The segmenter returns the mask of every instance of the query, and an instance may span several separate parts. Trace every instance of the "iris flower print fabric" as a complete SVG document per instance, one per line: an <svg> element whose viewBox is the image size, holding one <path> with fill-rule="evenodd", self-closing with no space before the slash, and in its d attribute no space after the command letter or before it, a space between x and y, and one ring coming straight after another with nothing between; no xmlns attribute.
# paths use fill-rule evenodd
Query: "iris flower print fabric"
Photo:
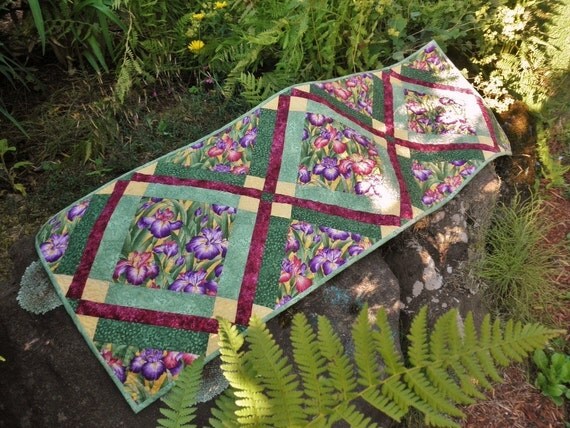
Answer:
<svg viewBox="0 0 570 428"><path fill-rule="evenodd" d="M223 317L245 329L253 314L268 320L334 276L452 198L484 166L498 156L510 153L509 144L489 108L433 41L414 54L392 67L327 81L303 84L287 88L225 127L114 180L51 218L37 234L37 249L59 295L86 342L136 412L144 408L170 389L182 369L203 354L209 359L217 355L218 317Z"/></svg>

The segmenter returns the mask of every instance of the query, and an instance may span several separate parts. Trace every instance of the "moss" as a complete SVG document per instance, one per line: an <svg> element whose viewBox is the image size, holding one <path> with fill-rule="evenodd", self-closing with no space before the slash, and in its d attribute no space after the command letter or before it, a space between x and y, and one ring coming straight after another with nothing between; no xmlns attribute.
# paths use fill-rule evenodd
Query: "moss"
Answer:
<svg viewBox="0 0 570 428"><path fill-rule="evenodd" d="M21 287L17 296L17 300L21 307L29 312L36 314L43 314L52 310L62 305L61 301L55 290L51 284L48 277L39 261L35 261L27 267L20 283Z"/></svg>

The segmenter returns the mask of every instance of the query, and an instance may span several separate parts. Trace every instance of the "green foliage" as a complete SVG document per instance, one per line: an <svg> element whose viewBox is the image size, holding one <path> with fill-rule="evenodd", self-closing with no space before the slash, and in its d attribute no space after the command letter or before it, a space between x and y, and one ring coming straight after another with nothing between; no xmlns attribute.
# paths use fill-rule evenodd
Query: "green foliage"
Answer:
<svg viewBox="0 0 570 428"><path fill-rule="evenodd" d="M569 186L565 179L565 175L570 171L570 165L563 165L560 159L556 159L551 153L548 144L551 137L550 131L544 127L544 124L540 124L538 128L537 143L537 154L541 164L542 174L548 181L547 187L564 187Z"/></svg>
<svg viewBox="0 0 570 428"><path fill-rule="evenodd" d="M397 350L386 312L382 309L377 313L375 325L369 325L368 311L365 307L358 317L353 328L355 358L352 362L346 355L339 338L327 318L319 317L316 330L301 313L295 316L291 335L293 358L287 358L263 323L253 318L245 338L227 321L221 319L219 332L222 369L231 389L218 400L218 407L210 420L211 426L330 426L343 420L353 426L377 426L356 408L355 401L361 399L399 422L412 408L424 414L425 422L435 426L459 426L454 420L464 416L456 405L473 402L481 396L481 388L490 388L490 381L500 381L497 368L523 359L531 352L544 346L546 341L561 333L536 324L523 324L510 321L503 327L498 320L491 322L490 317L486 317L478 334L471 315L467 317L461 331L458 324L458 312L453 310L440 317L431 333L427 330L427 310L423 308L414 320L408 337L410 344L407 364Z"/></svg>
<svg viewBox="0 0 570 428"><path fill-rule="evenodd" d="M518 193L508 205L504 204L499 205L494 214L492 224L487 233L485 241L486 250L476 268L477 275L487 283L486 294L489 302L493 302L499 311L509 317L524 320L532 319L534 313L549 306L553 288L552 279L559 268L557 247L544 242L549 227L543 216L544 205L541 199L535 195L525 202Z"/></svg>
<svg viewBox="0 0 570 428"><path fill-rule="evenodd" d="M26 194L26 190L23 184L17 182L17 171L32 166L32 163L28 161L22 161L16 162L12 165L8 167L5 157L8 152L16 152L16 147L10 146L7 139L0 139L0 170L3 176L2 177L10 186L13 191L16 191L25 196Z"/></svg>
<svg viewBox="0 0 570 428"><path fill-rule="evenodd" d="M549 397L556 405L560 406L564 403L564 399L570 399L570 355L557 352L552 353L549 357L543 350L539 349L534 352L533 360L539 370L536 380L536 386L541 389L544 395Z"/></svg>
<svg viewBox="0 0 570 428"><path fill-rule="evenodd" d="M204 362L203 357L193 361L189 367L184 369L177 379L175 388L162 400L167 406L160 409L161 414L166 417L157 421L161 428L193 428L197 425L191 425L192 420L194 419L195 407L193 407L200 387L202 370L203 370Z"/></svg>

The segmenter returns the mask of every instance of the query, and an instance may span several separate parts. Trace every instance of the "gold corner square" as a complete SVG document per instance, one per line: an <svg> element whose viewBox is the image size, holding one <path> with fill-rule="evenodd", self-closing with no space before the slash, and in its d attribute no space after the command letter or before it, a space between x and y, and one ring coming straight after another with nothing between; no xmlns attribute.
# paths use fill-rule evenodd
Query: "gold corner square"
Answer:
<svg viewBox="0 0 570 428"><path fill-rule="evenodd" d="M114 190L116 182L114 182L107 185L105 186L98 191L97 190L97 194L105 195L106 194L112 194Z"/></svg>
<svg viewBox="0 0 570 428"><path fill-rule="evenodd" d="M482 144L490 146L494 146L494 142L493 139L487 136L478 136L478 140L480 144Z"/></svg>
<svg viewBox="0 0 570 428"><path fill-rule="evenodd" d="M70 286L73 280L73 276L60 274L55 274L57 275L54 275L57 282L57 284L64 295L68 292Z"/></svg>
<svg viewBox="0 0 570 428"><path fill-rule="evenodd" d="M219 349L219 338L218 334L210 334L208 341L206 353L205 355L207 356L215 352Z"/></svg>
<svg viewBox="0 0 570 428"><path fill-rule="evenodd" d="M249 175L245 177L244 187L249 188L251 188L259 190L263 190L265 182L265 179L260 177L252 176Z"/></svg>
<svg viewBox="0 0 570 428"><path fill-rule="evenodd" d="M416 218L422 215L423 215L424 211L422 209L418 208L417 207L412 205L412 213L414 218Z"/></svg>
<svg viewBox="0 0 570 428"><path fill-rule="evenodd" d="M279 181L278 183L277 181L276 189L275 193L290 196L295 196L296 190L296 185L293 183L283 182Z"/></svg>
<svg viewBox="0 0 570 428"><path fill-rule="evenodd" d="M148 187L148 183L144 182L137 182L131 181L127 186L124 193L125 195L138 196L144 196L145 193Z"/></svg>
<svg viewBox="0 0 570 428"><path fill-rule="evenodd" d="M229 320L230 322L234 322L236 317L237 309L238 304L236 300L229 299L221 297L216 297L213 310L212 318L220 317Z"/></svg>
<svg viewBox="0 0 570 428"><path fill-rule="evenodd" d="M134 171L137 173L148 175L152 175L155 173L157 166L157 162L155 162L151 164L144 167L139 170Z"/></svg>
<svg viewBox="0 0 570 428"><path fill-rule="evenodd" d="M292 206L289 204L277 203L273 203L271 209L271 215L276 217L280 217L290 219L292 214Z"/></svg>
<svg viewBox="0 0 570 428"><path fill-rule="evenodd" d="M95 317L83 315L77 315L77 317L80 323L88 337L92 339L94 338L98 323L99 319L98 317Z"/></svg>
<svg viewBox="0 0 570 428"><path fill-rule="evenodd" d="M372 119L372 124L373 128L381 132L385 133L386 131L386 127L385 123L382 122L375 119Z"/></svg>
<svg viewBox="0 0 570 428"><path fill-rule="evenodd" d="M295 86L294 89L305 92L309 93L310 91L310 85L304 84L306 85L303 85Z"/></svg>
<svg viewBox="0 0 570 428"><path fill-rule="evenodd" d="M82 295L82 299L94 302L104 303L109 289L109 283L105 281L98 280L89 278L86 282Z"/></svg>
<svg viewBox="0 0 570 428"><path fill-rule="evenodd" d="M409 148L396 144L396 153L397 155L402 157L409 158L411 157L411 153Z"/></svg>
<svg viewBox="0 0 570 428"><path fill-rule="evenodd" d="M260 107L264 109L277 110L279 105L279 96L275 96L269 100L264 104L263 103Z"/></svg>
<svg viewBox="0 0 570 428"><path fill-rule="evenodd" d="M381 235L382 239L384 239L389 236L393 233L397 231L400 228L396 226L387 225L383 225L381 226L380 227L381 231Z"/></svg>
<svg viewBox="0 0 570 428"><path fill-rule="evenodd" d="M238 211L241 210L251 212L257 212L258 210L259 204L259 200L255 198L247 196L241 196L239 202L238 207Z"/></svg>
<svg viewBox="0 0 570 428"><path fill-rule="evenodd" d="M296 111L303 112L307 111L308 100L306 98L296 97L292 97L290 103L289 111Z"/></svg>
<svg viewBox="0 0 570 428"><path fill-rule="evenodd" d="M409 135L408 131L401 129L395 129L394 132L394 136L397 138L404 140L408 140Z"/></svg>
<svg viewBox="0 0 570 428"><path fill-rule="evenodd" d="M373 137L374 143L384 148L385 149L387 149L388 145L387 140L379 136L375 135Z"/></svg>
<svg viewBox="0 0 570 428"><path fill-rule="evenodd" d="M258 318L262 319L273 312L274 310L270 308L263 306L253 304L252 309L252 315L256 315Z"/></svg>

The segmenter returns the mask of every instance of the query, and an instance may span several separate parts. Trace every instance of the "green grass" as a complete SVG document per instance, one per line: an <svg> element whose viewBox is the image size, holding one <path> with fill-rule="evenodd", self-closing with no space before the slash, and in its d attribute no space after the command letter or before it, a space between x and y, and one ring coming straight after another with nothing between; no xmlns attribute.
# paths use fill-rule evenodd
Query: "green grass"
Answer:
<svg viewBox="0 0 570 428"><path fill-rule="evenodd" d="M485 292L487 299L498 312L506 316L525 321L534 320L539 312L546 314L546 306L555 299L553 278L559 267L557 259L559 249L544 242L549 227L543 216L544 209L543 202L538 196L533 196L525 202L518 193L509 204L501 204L497 208L485 240L486 250L476 268L476 273L487 285Z"/></svg>

